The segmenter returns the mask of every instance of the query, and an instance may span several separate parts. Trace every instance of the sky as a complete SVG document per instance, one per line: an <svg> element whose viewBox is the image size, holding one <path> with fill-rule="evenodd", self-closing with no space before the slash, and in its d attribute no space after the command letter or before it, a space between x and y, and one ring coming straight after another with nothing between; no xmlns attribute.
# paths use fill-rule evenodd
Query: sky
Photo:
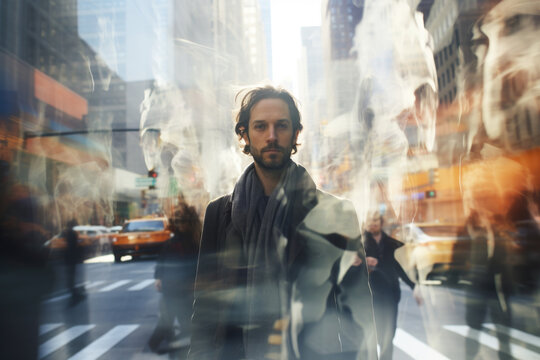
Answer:
<svg viewBox="0 0 540 360"><path fill-rule="evenodd" d="M320 26L321 22L321 0L271 0L272 34L273 70L273 82L279 85L297 87L297 70L301 47L300 32L300 28L306 26Z"/></svg>

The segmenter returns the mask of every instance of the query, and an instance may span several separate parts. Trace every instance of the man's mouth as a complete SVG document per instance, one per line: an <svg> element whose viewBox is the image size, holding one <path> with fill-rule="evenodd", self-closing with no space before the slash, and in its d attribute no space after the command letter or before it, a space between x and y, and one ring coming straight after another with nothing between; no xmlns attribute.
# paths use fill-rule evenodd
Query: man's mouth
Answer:
<svg viewBox="0 0 540 360"><path fill-rule="evenodd" d="M283 151L279 148L266 148L261 152L269 152L274 153L281 152Z"/></svg>

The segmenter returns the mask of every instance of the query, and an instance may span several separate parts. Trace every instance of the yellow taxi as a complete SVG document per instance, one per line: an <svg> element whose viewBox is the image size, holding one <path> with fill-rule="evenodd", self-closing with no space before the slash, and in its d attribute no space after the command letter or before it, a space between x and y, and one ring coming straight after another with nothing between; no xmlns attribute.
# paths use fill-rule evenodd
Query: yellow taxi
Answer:
<svg viewBox="0 0 540 360"><path fill-rule="evenodd" d="M169 229L167 217L156 217L154 218L144 218L128 220L124 225L121 231L117 234L112 235L111 243L115 261L120 263L122 256L129 255L136 257L142 255L153 255L158 254L164 242L173 235Z"/></svg>
<svg viewBox="0 0 540 360"><path fill-rule="evenodd" d="M396 257L410 278L422 284L456 283L468 271L471 239L465 232L462 224L436 223L411 223L404 226L402 230L393 233L398 240L402 241L404 245L396 251Z"/></svg>

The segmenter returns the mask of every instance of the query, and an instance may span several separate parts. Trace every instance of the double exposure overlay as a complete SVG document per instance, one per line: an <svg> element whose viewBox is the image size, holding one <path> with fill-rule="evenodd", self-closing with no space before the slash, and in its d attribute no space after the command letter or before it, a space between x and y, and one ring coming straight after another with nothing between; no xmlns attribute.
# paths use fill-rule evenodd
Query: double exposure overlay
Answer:
<svg viewBox="0 0 540 360"><path fill-rule="evenodd" d="M160 359L540 359L540 2L531 0L0 0L0 358L10 359ZM301 127L293 113L298 105Z"/></svg>

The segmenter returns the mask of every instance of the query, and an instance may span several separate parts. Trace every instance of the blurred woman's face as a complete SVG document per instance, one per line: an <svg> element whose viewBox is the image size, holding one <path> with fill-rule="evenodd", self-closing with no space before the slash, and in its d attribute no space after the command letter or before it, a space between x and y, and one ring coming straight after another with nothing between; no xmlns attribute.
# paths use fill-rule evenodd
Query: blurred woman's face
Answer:
<svg viewBox="0 0 540 360"><path fill-rule="evenodd" d="M175 230L175 231L182 232L187 232L188 230L188 222L186 216L181 212L177 212L174 217L173 220L173 226Z"/></svg>

